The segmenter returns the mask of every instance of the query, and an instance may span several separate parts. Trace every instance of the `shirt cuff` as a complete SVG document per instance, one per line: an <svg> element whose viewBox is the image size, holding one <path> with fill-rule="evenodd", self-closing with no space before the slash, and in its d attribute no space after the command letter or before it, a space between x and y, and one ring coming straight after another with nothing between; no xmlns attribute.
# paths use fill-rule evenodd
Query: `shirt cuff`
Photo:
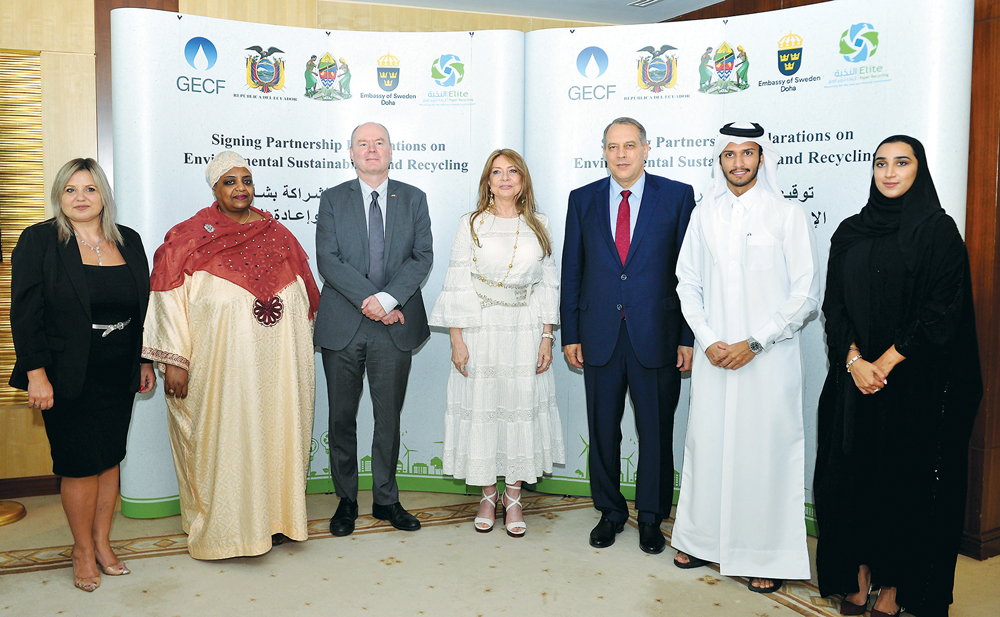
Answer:
<svg viewBox="0 0 1000 617"><path fill-rule="evenodd" d="M774 344L776 338L781 334L782 329L777 327L772 318L762 327L752 334L752 335L762 346L766 353Z"/></svg>
<svg viewBox="0 0 1000 617"><path fill-rule="evenodd" d="M395 298L385 291L375 293L375 297L379 302L387 314L394 309L398 304Z"/></svg>
<svg viewBox="0 0 1000 617"><path fill-rule="evenodd" d="M694 330L695 337L701 344L703 348L707 350L708 347L714 343L722 340L706 323L699 326Z"/></svg>

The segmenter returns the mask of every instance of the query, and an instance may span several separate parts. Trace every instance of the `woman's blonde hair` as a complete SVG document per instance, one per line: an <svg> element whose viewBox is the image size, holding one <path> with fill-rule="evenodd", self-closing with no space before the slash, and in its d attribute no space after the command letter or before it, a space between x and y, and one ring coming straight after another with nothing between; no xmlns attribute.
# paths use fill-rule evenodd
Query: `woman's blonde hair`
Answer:
<svg viewBox="0 0 1000 617"><path fill-rule="evenodd" d="M491 193L489 180L493 165L496 159L501 156L506 158L522 177L522 185L520 193L515 197L515 205L519 215L523 215L529 227L535 234L545 257L552 254L551 243L546 231L536 214L536 205L530 175L524 159L516 151L501 148L490 154L483 169L479 185L479 191L477 208L470 218L470 226L473 239L477 245L481 247L474 225L476 219L489 209Z"/></svg>
<svg viewBox="0 0 1000 617"><path fill-rule="evenodd" d="M101 225L101 233L104 239L113 241L119 245L123 244L123 239L115 223L115 206L112 188L108 182L106 176L97 161L91 158L77 158L66 163L58 172L53 182L50 197L51 204L55 212L54 218L57 226L59 240L68 243L75 235L69 218L63 213L61 201L63 193L72 175L79 171L86 171L91 174L102 201L103 208L100 215Z"/></svg>

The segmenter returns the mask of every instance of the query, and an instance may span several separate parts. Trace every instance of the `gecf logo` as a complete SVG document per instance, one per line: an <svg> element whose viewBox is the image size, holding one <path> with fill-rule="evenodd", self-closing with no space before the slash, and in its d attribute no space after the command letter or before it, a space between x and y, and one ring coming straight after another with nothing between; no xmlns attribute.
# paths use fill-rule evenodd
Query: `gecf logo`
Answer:
<svg viewBox="0 0 1000 617"><path fill-rule="evenodd" d="M197 70L209 70L216 64L218 57L217 49L212 42L203 37L193 37L186 44L184 48L184 55L188 65ZM218 94L225 86L225 80L183 75L177 78L176 83L178 90L185 92L197 93Z"/></svg>
<svg viewBox="0 0 1000 617"><path fill-rule="evenodd" d="M592 46L586 48L579 53L576 62L576 67L581 76L588 79L596 79L600 77L607 71L609 60L605 51L598 47ZM600 84L596 85L571 86L568 91L568 97L572 100L591 100L608 99L615 91L615 86L611 84Z"/></svg>

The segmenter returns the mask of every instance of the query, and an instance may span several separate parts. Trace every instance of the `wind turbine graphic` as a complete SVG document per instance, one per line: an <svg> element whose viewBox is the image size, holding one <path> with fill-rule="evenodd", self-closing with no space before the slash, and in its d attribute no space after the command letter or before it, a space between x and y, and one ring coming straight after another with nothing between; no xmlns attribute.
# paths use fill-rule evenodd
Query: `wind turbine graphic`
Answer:
<svg viewBox="0 0 1000 617"><path fill-rule="evenodd" d="M636 453L633 449L633 452L627 457L623 457L622 461L626 462L626 468L623 475L622 482L631 482L630 478L631 476L630 472L633 465L632 458Z"/></svg>
<svg viewBox="0 0 1000 617"><path fill-rule="evenodd" d="M406 473L411 473L410 456L411 453L417 452L416 450L412 450L407 447L405 444L401 444L405 451L404 456L406 457L407 461L406 469Z"/></svg>

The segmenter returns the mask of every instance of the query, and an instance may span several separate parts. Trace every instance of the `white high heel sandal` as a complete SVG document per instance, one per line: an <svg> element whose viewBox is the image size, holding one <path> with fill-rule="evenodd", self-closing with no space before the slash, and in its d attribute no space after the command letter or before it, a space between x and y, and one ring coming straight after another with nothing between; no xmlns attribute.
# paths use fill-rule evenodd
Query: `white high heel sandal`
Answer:
<svg viewBox="0 0 1000 617"><path fill-rule="evenodd" d="M523 508L520 499L520 493L521 487L505 487L504 497L508 500L510 500L510 504L504 503L504 521L508 535L512 537L523 537L526 531L526 523L523 521L507 523L507 514L511 508L516 506L521 508L523 519ZM516 498L511 496L507 491L511 489L518 490L518 495Z"/></svg>
<svg viewBox="0 0 1000 617"><path fill-rule="evenodd" d="M484 533L490 532L493 528L495 523L496 505L499 493L494 486L494 493L492 496L486 495L484 488L483 495L480 501L480 506L484 501L489 503L493 507L494 515L494 519L476 516L474 520L474 525L477 532Z"/></svg>

